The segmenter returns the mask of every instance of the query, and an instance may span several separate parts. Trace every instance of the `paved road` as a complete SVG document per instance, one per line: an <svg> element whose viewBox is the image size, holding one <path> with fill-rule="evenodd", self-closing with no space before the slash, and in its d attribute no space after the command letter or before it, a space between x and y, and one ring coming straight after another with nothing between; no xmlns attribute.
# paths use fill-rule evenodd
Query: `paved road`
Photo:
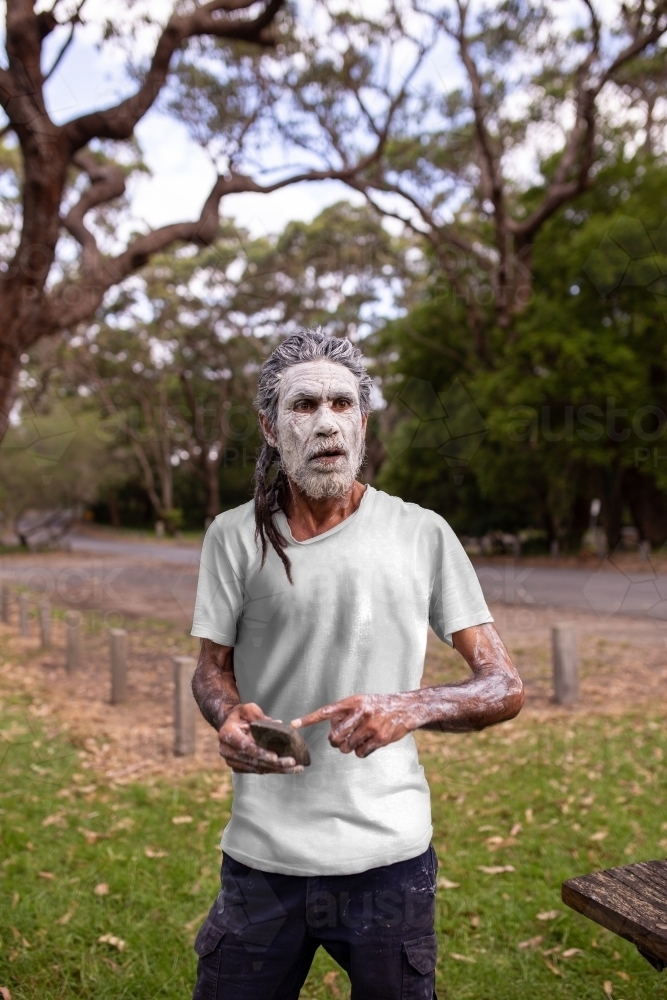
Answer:
<svg viewBox="0 0 667 1000"><path fill-rule="evenodd" d="M667 621L667 575L658 576L647 566L646 572L627 574L611 569L595 570L549 567L531 567L508 559L505 564L477 565L476 569L487 600L516 605L549 607L597 613L603 618L613 614L646 615ZM197 562L199 546L103 539L76 534L72 539L72 551L111 556L127 556L158 563L168 563L192 566Z"/></svg>
<svg viewBox="0 0 667 1000"><path fill-rule="evenodd" d="M549 567L530 567L508 560L505 565L477 565L476 569L487 600L517 605L551 607L586 612L594 612L605 618L612 614L626 614L634 616L649 616L667 621L667 576L655 574L648 566L645 572L626 573L609 567L597 569L581 569Z"/></svg>
<svg viewBox="0 0 667 1000"><path fill-rule="evenodd" d="M77 552L113 556L126 556L163 563L185 564L190 565L199 555L199 546L164 543L157 543L97 538L91 536L73 534L70 538L71 552Z"/></svg>

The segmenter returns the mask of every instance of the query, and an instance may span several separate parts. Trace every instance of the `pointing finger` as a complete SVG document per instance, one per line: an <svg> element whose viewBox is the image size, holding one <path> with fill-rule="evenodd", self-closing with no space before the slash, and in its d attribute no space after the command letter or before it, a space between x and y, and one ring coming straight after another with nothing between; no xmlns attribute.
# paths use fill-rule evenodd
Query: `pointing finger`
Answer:
<svg viewBox="0 0 667 1000"><path fill-rule="evenodd" d="M299 728L312 725L326 720L332 717L338 709L338 705L332 704L320 708L298 719L292 720L291 724L293 728Z"/></svg>

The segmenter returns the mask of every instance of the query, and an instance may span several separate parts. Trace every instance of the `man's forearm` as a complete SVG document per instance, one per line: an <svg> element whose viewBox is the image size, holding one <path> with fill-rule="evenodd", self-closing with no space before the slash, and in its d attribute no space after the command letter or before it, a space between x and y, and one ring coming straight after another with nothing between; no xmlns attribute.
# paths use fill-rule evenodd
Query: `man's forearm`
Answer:
<svg viewBox="0 0 667 1000"><path fill-rule="evenodd" d="M233 649L229 647L221 647L207 639L202 640L199 660L192 681L193 694L203 716L210 725L217 730L221 728L230 710L241 702L233 669Z"/></svg>
<svg viewBox="0 0 667 1000"><path fill-rule="evenodd" d="M414 699L414 716L418 724L417 728L443 732L464 732L477 731L513 718L517 715L523 704L523 685L517 675L493 673L487 676L479 675L457 684L446 684L422 689L411 693Z"/></svg>
<svg viewBox="0 0 667 1000"><path fill-rule="evenodd" d="M474 731L515 718L524 703L523 684L513 663L493 624L487 623L456 632L452 636L454 647L464 658L473 672L473 676L459 683L438 685L415 692L415 710L419 719L419 728L445 732L463 732Z"/></svg>

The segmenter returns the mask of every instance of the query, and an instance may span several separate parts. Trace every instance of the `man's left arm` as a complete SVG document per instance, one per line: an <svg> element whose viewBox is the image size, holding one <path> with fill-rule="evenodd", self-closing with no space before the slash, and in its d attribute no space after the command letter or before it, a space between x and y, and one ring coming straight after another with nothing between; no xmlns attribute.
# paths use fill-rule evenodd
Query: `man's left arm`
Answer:
<svg viewBox="0 0 667 1000"><path fill-rule="evenodd" d="M351 696L331 705L325 706L291 723L297 728L327 720L331 720L330 743L345 753L355 752L358 757L366 757L375 750L398 740L418 728L446 732L464 732L475 731L514 718L524 703L523 684L493 624L481 624L452 633L453 645L471 667L472 676L461 682L422 688L418 690L389 695L371 694Z"/></svg>

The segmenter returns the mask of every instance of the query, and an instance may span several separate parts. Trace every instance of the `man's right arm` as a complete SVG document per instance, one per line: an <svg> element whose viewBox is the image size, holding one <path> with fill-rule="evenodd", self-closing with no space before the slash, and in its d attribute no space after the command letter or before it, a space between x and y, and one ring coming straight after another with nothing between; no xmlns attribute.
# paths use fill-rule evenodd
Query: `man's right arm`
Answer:
<svg viewBox="0 0 667 1000"><path fill-rule="evenodd" d="M233 771L243 773L298 773L304 769L293 758L280 758L275 754L260 747L253 739L249 729L250 721L268 718L257 704L252 703L242 704L236 682L233 661L234 647L218 644L204 637L201 641L199 660L192 681L193 694L203 716L218 732L220 754Z"/></svg>

